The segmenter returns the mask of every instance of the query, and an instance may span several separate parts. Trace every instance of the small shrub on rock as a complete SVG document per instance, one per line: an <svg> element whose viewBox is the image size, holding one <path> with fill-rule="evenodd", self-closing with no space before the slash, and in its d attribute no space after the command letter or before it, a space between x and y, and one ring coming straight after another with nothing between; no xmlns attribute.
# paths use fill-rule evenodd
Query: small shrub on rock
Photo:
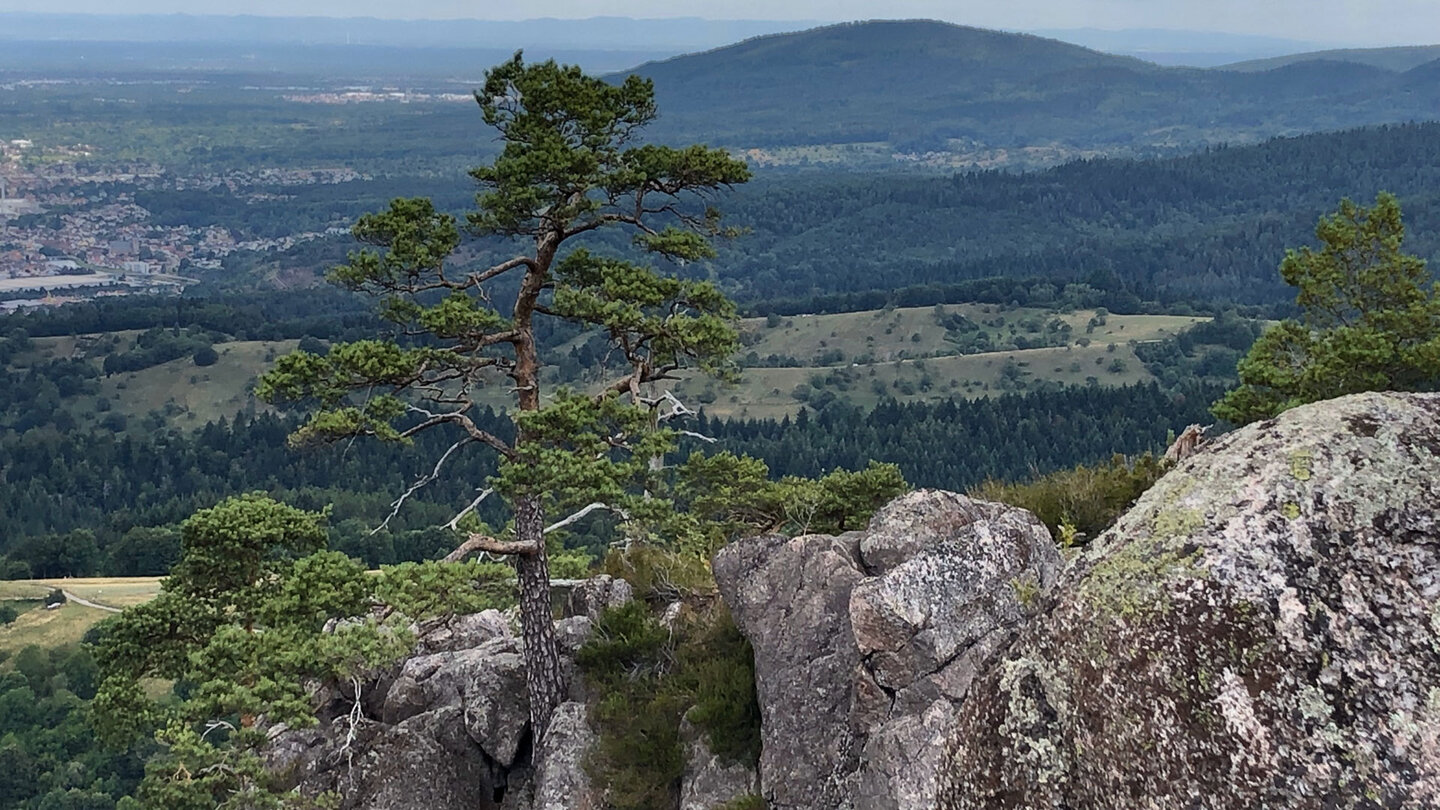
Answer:
<svg viewBox="0 0 1440 810"><path fill-rule="evenodd" d="M1049 528L1053 536L1060 538L1063 530L1075 541L1082 542L1097 536L1115 522L1169 467L1163 459L1148 453L1134 458L1114 454L1109 461L1093 465L1083 465L1037 477L1029 482L1009 483L990 480L969 492L972 497L1009 504L1030 510Z"/></svg>

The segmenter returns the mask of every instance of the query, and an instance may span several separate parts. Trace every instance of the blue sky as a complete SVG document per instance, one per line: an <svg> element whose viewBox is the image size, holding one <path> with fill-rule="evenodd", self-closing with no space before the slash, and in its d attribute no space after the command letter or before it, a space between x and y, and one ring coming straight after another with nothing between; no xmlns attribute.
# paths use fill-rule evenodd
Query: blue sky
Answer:
<svg viewBox="0 0 1440 810"><path fill-rule="evenodd" d="M116 13L160 13L355 16L444 19L530 19L540 17L580 18L601 15L648 17L705 17L715 19L836 20L912 17L936 18L964 24L1018 30L1069 28L1159 28L1219 31L1348 44L1440 44L1440 0L999 0L727 0L522 0L413 0L399 5L391 0L0 0L0 11Z"/></svg>

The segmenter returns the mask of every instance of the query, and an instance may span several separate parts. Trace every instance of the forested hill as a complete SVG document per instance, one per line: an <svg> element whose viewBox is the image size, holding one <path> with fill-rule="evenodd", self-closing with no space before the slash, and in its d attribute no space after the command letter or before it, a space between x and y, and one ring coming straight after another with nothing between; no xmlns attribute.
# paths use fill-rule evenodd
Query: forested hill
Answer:
<svg viewBox="0 0 1440 810"><path fill-rule="evenodd" d="M712 277L751 311L798 313L879 308L897 291L918 285L948 285L988 277L1088 283L1109 291L1125 291L1147 300L1266 304L1294 300L1275 272L1286 248L1313 243L1314 222L1344 197L1367 202L1383 189L1398 194L1404 206L1411 250L1429 258L1440 256L1440 124L1410 124L1294 137L1164 159L1094 159L1021 175L995 171L942 175L848 171L766 172L714 201L729 222L748 231L721 244L718 259L691 268ZM243 238L277 237L296 231L319 231L366 211L379 210L393 196L434 195L440 207L461 214L470 206L473 186L463 180L382 178L341 184L259 189L276 195L261 205L223 187L210 191L149 190L135 193L155 224L228 227ZM277 254L236 253L206 280L244 289L265 286L278 269L289 279L341 263L354 243L346 236L332 236ZM465 254L479 261L501 259L506 247L471 244ZM905 306L978 299L974 290L955 300L927 295L895 300ZM50 228L64 225L52 215Z"/></svg>
<svg viewBox="0 0 1440 810"><path fill-rule="evenodd" d="M729 47L640 66L634 72L654 79L662 118L654 133L666 139L702 139L737 147L784 147L882 142L906 152L1056 145L1076 149L1165 149L1435 117L1440 87L1414 87L1395 71L1330 61L1314 61L1258 72L1164 68L1132 58L1108 55L1058 41L926 21L879 21L841 25L753 39Z"/></svg>
<svg viewBox="0 0 1440 810"><path fill-rule="evenodd" d="M1401 197L1409 230L1408 249L1430 259L1440 257L1440 124L1422 124L1304 136L1162 160L1092 160L1025 175L990 172L944 178L846 174L761 178L720 203L732 222L752 230L724 247L714 269L745 302L885 290L998 276L1087 282L1106 288L1122 287L1147 298L1268 303L1294 299L1276 272L1286 248L1314 243L1314 222L1343 196L1366 202L1385 189ZM869 300L858 308L883 305L883 300Z"/></svg>
<svg viewBox="0 0 1440 810"><path fill-rule="evenodd" d="M1375 67L1391 71L1403 72L1440 58L1440 45L1422 45L1364 49L1339 49L1309 52L1238 62L1222 66L1222 70L1258 72L1270 70L1292 64L1317 61L1342 62Z"/></svg>

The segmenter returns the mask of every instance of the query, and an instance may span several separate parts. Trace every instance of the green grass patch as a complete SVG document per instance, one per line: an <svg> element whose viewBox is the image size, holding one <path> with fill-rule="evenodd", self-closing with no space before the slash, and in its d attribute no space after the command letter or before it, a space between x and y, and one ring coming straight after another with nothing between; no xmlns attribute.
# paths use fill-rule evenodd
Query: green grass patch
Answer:
<svg viewBox="0 0 1440 810"><path fill-rule="evenodd" d="M88 607L69 600L59 608L45 609L43 603L46 596L55 589L61 589L101 606L122 608L147 602L159 592L160 577L138 577L134 578L95 578L0 581L0 602L21 609L14 623L0 627L0 654L14 654L27 646L34 645L44 649L53 649L82 640L88 630L100 621L117 614L100 608Z"/></svg>
<svg viewBox="0 0 1440 810"><path fill-rule="evenodd" d="M251 388L257 376L267 370L276 358L294 349L299 341L242 341L216 344L217 363L201 368L188 356L135 372L115 374L101 381L101 396L112 400L115 410L133 419L142 417L154 411L165 414L173 424L183 428L197 428L210 421L233 418L237 412L260 406L251 394Z"/></svg>
<svg viewBox="0 0 1440 810"><path fill-rule="evenodd" d="M73 603L67 603L58 608L44 609L38 606L24 612L11 624L0 628L0 653L12 655L31 645L46 649L54 649L65 645L81 642L87 631L97 623L115 614Z"/></svg>

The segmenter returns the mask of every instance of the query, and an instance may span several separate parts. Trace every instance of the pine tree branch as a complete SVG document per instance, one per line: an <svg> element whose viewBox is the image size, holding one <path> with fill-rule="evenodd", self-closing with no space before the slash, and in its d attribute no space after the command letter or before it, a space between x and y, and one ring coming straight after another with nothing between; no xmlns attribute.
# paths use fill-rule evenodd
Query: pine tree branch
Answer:
<svg viewBox="0 0 1440 810"><path fill-rule="evenodd" d="M473 553L486 553L507 556L534 556L540 550L530 543L510 541L501 541L487 535L472 533L463 543L441 560L447 563L460 562Z"/></svg>

